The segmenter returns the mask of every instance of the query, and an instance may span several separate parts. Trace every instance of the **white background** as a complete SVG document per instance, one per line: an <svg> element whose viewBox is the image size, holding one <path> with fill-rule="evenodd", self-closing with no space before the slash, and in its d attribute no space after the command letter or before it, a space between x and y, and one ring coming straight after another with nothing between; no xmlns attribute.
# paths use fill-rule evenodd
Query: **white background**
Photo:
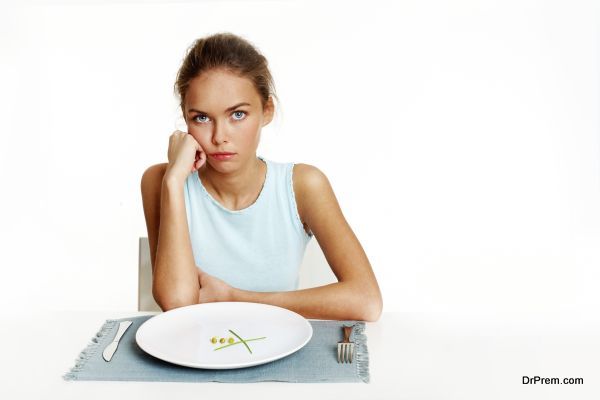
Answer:
<svg viewBox="0 0 600 400"><path fill-rule="evenodd" d="M147 236L139 186L142 173L151 164L165 162L169 134L182 127L172 85L186 49L198 37L226 30L250 39L268 59L282 105L274 122L264 128L258 154L276 161L309 163L327 174L346 217L367 252L384 295L384 311L501 310L596 310L600 304L600 236L599 37L600 7L593 1L259 1L13 1L0 7L0 253L1 261L0 296L6 312L19 312L30 309L137 309L138 236Z"/></svg>

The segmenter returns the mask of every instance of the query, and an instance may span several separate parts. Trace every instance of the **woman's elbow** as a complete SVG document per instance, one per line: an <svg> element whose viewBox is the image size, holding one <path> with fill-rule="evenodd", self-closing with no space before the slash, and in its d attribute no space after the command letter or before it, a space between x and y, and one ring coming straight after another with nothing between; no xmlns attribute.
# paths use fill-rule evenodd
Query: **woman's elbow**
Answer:
<svg viewBox="0 0 600 400"><path fill-rule="evenodd" d="M363 320L367 322L374 322L378 321L382 313L383 306L383 302L382 298L380 294L376 295L377 296L372 296L369 300L364 302L364 313Z"/></svg>
<svg viewBox="0 0 600 400"><path fill-rule="evenodd" d="M199 293L196 295L190 294L186 296L169 294L170 295L162 295L157 291L153 290L153 296L156 302L162 310L164 312L168 311L172 309L178 308L195 304L198 304L198 300Z"/></svg>

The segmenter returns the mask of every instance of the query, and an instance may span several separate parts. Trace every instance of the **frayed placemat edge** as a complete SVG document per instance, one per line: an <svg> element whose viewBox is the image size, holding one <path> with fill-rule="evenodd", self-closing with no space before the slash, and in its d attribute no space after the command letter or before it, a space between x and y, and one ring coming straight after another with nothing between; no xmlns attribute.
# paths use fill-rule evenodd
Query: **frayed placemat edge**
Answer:
<svg viewBox="0 0 600 400"><path fill-rule="evenodd" d="M366 325L365 322L359 322L355 325L354 334L354 342L358 348L356 352L356 359L358 375L361 380L365 383L370 383L369 362L369 356L367 344L367 338L365 333L365 329Z"/></svg>
<svg viewBox="0 0 600 400"><path fill-rule="evenodd" d="M75 361L75 365L71 368L69 372L65 373L62 377L65 381L73 380L77 380L79 372L83 369L88 360L96 354L99 346L99 339L105 335L114 327L117 322L115 319L108 319L91 340L84 350L81 351Z"/></svg>

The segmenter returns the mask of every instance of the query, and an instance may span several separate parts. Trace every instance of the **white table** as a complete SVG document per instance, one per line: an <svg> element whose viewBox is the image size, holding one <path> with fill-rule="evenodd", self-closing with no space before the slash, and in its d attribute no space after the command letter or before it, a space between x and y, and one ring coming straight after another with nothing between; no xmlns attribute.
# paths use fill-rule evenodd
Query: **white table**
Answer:
<svg viewBox="0 0 600 400"><path fill-rule="evenodd" d="M2 342L2 383L0 387L0 397L4 399L22 398L91 399L228 399L243 394L244 398L279 399L337 398L343 395L344 400L359 399L600 399L600 313L577 315L562 313L498 313L485 315L472 313L385 313L377 323L366 323L370 358L371 383L333 384L324 383L308 384L269 382L243 384L77 381L64 381L61 376L72 367L77 356L106 320L150 314L137 312L42 311L29 315L3 315L0 327L0 338ZM576 385L522 384L523 376L584 378L583 384Z"/></svg>

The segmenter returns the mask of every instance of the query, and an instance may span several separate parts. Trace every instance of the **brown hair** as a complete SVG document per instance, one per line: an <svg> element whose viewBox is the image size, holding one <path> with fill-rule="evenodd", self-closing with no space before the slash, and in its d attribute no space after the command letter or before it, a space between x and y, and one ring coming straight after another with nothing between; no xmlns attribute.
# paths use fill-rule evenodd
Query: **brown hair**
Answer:
<svg viewBox="0 0 600 400"><path fill-rule="evenodd" d="M260 97L263 109L270 95L279 100L276 94L273 79L268 67L267 59L246 39L228 32L222 32L194 40L193 44L187 49L182 65L178 71L174 88L180 99L180 106L185 120L185 111L184 106L190 81L204 72L214 69L224 69L252 81Z"/></svg>

